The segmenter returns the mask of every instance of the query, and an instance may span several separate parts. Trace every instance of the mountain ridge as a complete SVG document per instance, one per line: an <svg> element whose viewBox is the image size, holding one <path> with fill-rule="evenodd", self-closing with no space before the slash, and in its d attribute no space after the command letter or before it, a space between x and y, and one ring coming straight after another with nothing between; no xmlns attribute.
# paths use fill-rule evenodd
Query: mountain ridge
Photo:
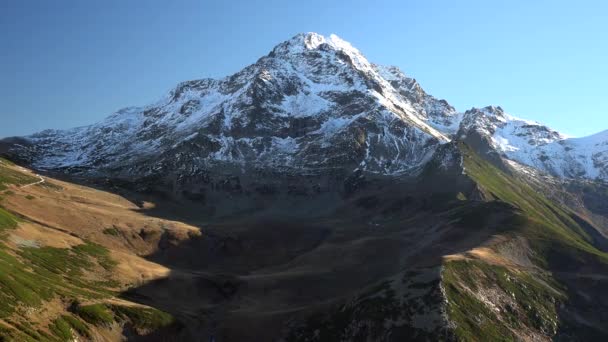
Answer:
<svg viewBox="0 0 608 342"><path fill-rule="evenodd" d="M151 174L161 165L151 158L160 151L193 152L184 145L195 145L200 151L192 155L200 160L198 167L203 169L209 164L226 162L241 166L251 164L270 167L287 167L293 171L304 168L332 168L348 159L350 171L358 169L381 174L405 174L414 172L430 159L437 146L451 140L459 131L461 135L474 130L488 138L492 148L513 160L561 178L608 179L608 148L593 146L592 151L580 151L580 144L545 126L508 115L499 107L474 108L464 112L458 112L444 100L437 99L426 93L414 79L408 77L396 67L386 67L371 63L353 46L335 35L327 37L314 33L297 35L273 48L270 53L237 73L220 79L205 79L181 82L162 99L148 106L123 108L97 124L66 130L48 130L25 137L29 147L13 147L14 154L26 157L33 167L41 169L60 169L93 170L106 176L130 174L129 165L147 163L146 174ZM331 146L343 145L339 151ZM548 157L559 160L555 162L547 161Z"/></svg>

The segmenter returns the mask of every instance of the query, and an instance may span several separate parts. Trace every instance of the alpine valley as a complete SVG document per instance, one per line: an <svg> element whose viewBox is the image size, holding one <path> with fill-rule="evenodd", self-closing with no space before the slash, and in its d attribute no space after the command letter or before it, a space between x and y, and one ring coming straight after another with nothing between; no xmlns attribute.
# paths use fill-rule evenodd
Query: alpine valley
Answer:
<svg viewBox="0 0 608 342"><path fill-rule="evenodd" d="M372 64L357 49L338 37L307 33L291 38L236 74L222 78L182 82L156 103L141 107L124 108L94 125L66 130L47 130L29 136L0 139L0 280L0 341L599 341L608 339L608 164L608 130L585 138L570 138L542 124L518 119L495 105L458 112L446 101L427 94L416 81L395 67Z"/></svg>

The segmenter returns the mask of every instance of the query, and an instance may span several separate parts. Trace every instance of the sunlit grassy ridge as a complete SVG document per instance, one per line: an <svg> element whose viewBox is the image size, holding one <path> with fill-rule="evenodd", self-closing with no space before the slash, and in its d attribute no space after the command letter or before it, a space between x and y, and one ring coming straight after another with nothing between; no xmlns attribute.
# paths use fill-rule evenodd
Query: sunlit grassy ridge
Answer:
<svg viewBox="0 0 608 342"><path fill-rule="evenodd" d="M107 259L107 255L100 254L98 245L87 244L68 249L46 247L38 248L23 248L15 254L4 243L0 243L0 318L8 319L20 316L30 308L39 309L44 303L56 298L70 300L75 298L98 299L107 298L113 294L110 290L83 277L85 270L97 264L111 267L112 262ZM17 339L20 333L18 329L7 334ZM0 335L4 335L1 331Z"/></svg>
<svg viewBox="0 0 608 342"><path fill-rule="evenodd" d="M550 337L556 335L559 323L557 307L567 301L567 290L547 272L541 270L560 266L562 262L583 264L587 262L607 264L608 256L592 245L592 240L580 225L574 221L569 210L550 200L526 183L496 167L463 144L461 148L466 172L484 191L496 200L513 206L512 216L503 222L504 227L500 229L501 234L513 237L524 237L530 245L531 252L529 256L536 266L531 268L515 268L492 264L481 260L451 260L444 262L443 283L448 301L447 313L455 328L454 332L459 340L468 341L490 340L495 341L515 341L521 338L518 334L536 333ZM483 214L477 213L470 218L473 224L481 224ZM492 293L494 302L490 304L484 300L484 293ZM461 219L466 220L468 216L463 214Z"/></svg>
<svg viewBox="0 0 608 342"><path fill-rule="evenodd" d="M8 185L20 185L33 183L37 181L38 179L22 172L15 170L8 166L12 166L13 164L5 159L0 158L0 190L6 190Z"/></svg>
<svg viewBox="0 0 608 342"><path fill-rule="evenodd" d="M107 249L90 242L69 248L23 248L15 252L4 243L0 243L0 317L4 322L0 321L0 341L71 341L76 334L82 337L89 337L89 324L96 326L109 325L117 321L126 322L141 330L151 330L173 324L173 319L170 315L151 308L112 306L103 304L77 305L72 314L66 313L56 318L45 330L43 326L25 327L20 317L30 308L39 309L44 303L56 298L66 301L81 300L103 300L115 295L108 287L111 282L101 283L84 278L85 271L99 267L110 272L116 263L109 258ZM0 208L0 228L12 230L18 223L12 215Z"/></svg>
<svg viewBox="0 0 608 342"><path fill-rule="evenodd" d="M52 333L60 340L68 341L74 339L74 333L85 338L90 338L90 329L84 322L77 318L71 315L67 314L68 315L63 315L55 319L49 327Z"/></svg>
<svg viewBox="0 0 608 342"><path fill-rule="evenodd" d="M508 203L521 210L521 214L515 215L512 224L512 228L516 229L517 233L522 233L543 250L556 247L565 248L572 248L572 252L579 253L583 252L594 256L603 262L608 263L608 255L600 251L591 244L591 239L581 226L572 219L568 210L548 199L541 193L522 181L506 173L485 160L469 149L466 145L462 145L466 173L471 177L482 187L498 200Z"/></svg>
<svg viewBox="0 0 608 342"><path fill-rule="evenodd" d="M18 222L16 217L4 209L0 207L0 236L6 229L10 229L16 227Z"/></svg>
<svg viewBox="0 0 608 342"><path fill-rule="evenodd" d="M10 236L12 231L19 228L19 223L28 219L18 217L2 207L0 202L0 341L72 341L76 338L87 340L93 338L93 331L96 327L105 328L115 324L127 324L146 333L175 323L172 316L152 308L135 306L130 307L105 303L118 294L114 292L117 282L110 277L117 264L110 256L109 250L98 244L85 240L68 248L59 248L47 246L15 246L11 244ZM9 186L31 184L39 179L20 171L8 160L0 159L0 188L4 196L13 196L17 190L8 190ZM55 318L51 316L47 322L34 323L27 319L29 313L43 310L45 305L52 302L59 308ZM48 182L42 186L51 186L52 190L62 190L60 186L53 186ZM36 200L34 196L28 195L28 199ZM86 305L77 304L81 302L91 303Z"/></svg>
<svg viewBox="0 0 608 342"><path fill-rule="evenodd" d="M71 328L84 334L84 328L74 319L69 316L57 318L46 330L42 326L36 327L20 320L24 313L31 309L39 309L47 302L54 299L68 300L74 298L101 299L109 296L113 293L107 288L99 285L85 278L84 274L98 265L109 272L116 263L109 258L108 250L96 244L89 242L69 248L38 247L25 247L14 249L6 244L11 230L17 228L20 220L5 209L0 207L0 320L0 340L31 341L51 341L73 339L72 335L67 336ZM0 188L11 184L17 185L35 182L35 178L11 168L12 164L4 159L0 161Z"/></svg>
<svg viewBox="0 0 608 342"><path fill-rule="evenodd" d="M557 313L557 303L566 299L564 293L548 285L550 278L541 277L537 274L532 275L527 272L513 270L503 266L495 265L476 260L453 260L447 262L443 274L443 282L448 300L447 311L449 317L455 324L455 333L459 340L466 341L515 341L520 340L515 333L518 329L534 329L547 335L552 335L556 333L558 320ZM490 291L505 303L493 303L496 307L492 306L480 299L479 293Z"/></svg>
<svg viewBox="0 0 608 342"><path fill-rule="evenodd" d="M169 326L175 323L174 318L169 314L159 310L152 308L136 306L127 306L113 305L109 308L114 312L116 317L120 320L127 321L135 328L144 331L149 331Z"/></svg>

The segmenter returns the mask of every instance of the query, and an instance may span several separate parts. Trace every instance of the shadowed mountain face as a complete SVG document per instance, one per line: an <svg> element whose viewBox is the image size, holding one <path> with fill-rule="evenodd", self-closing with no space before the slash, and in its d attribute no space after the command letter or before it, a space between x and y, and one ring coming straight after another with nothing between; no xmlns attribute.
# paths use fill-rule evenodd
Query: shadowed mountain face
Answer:
<svg viewBox="0 0 608 342"><path fill-rule="evenodd" d="M607 169L603 158L608 152L606 133L574 140L538 123L518 119L493 106L459 113L444 100L436 99L396 68L372 64L353 46L337 37L310 33L295 36L238 73L219 80L209 79L183 82L154 105L120 110L99 124L63 131L45 131L31 136L0 140L0 153L43 174L29 182L18 175L27 171L11 165L0 178L10 192L0 205L23 218L97 244L114 254L117 285L98 289L102 294L111 291L94 310L108 310L105 325L91 319L86 304L94 300L75 292L55 292L44 301L61 300L54 313L45 313L41 321L60 315L72 326L65 335L87 338L69 319L81 319L91 332L112 340L126 339L214 341L289 341L584 340L605 338L608 299L601 289L608 276L608 210ZM37 190L32 196L51 199L30 209L19 200L26 186ZM129 304L160 309L164 313L136 314L116 305L117 297ZM113 193L101 202L72 193L89 187ZM3 318L9 330L28 317L19 311ZM50 177L63 179L65 190L41 188ZM66 213L82 211L85 220L66 215L53 201L65 202ZM54 334L61 329L42 322L40 330ZM85 280L60 273L69 282ZM24 244L16 243L14 249L18 255ZM156 323L142 326L141 317Z"/></svg>

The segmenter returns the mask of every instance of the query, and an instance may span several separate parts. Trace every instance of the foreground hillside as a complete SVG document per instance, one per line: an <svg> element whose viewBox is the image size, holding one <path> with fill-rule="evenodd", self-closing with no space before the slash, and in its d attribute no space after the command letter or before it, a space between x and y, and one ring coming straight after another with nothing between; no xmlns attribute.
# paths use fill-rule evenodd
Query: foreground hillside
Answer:
<svg viewBox="0 0 608 342"><path fill-rule="evenodd" d="M302 341L371 340L377 341L428 340L584 340L605 337L606 297L603 293L608 257L602 250L605 242L597 225L555 197L546 197L542 188L508 168L502 170L463 143L453 146L462 157L462 164L433 163L415 180L362 175L356 189L319 215L312 205L309 213L263 210L221 218L192 210L201 203L183 201L184 213L163 200L147 201L141 195L119 190L132 201L109 192L33 174L5 160L0 164L2 187L2 264L4 276L0 283L2 336L9 340L119 340L123 339L208 341L273 340ZM162 218L170 213L196 226ZM299 203L315 202L321 198L304 198ZM451 186L434 184L441 179Z"/></svg>
<svg viewBox="0 0 608 342"><path fill-rule="evenodd" d="M36 175L4 159L0 159L0 337L4 340L27 341L70 341L75 339L104 341L109 340L120 340L122 336L151 335L180 328L172 316L155 309L118 298L119 293L129 288L167 275L170 270L139 257L155 250L161 236L180 237L199 233L192 227L178 223L149 218L137 213L137 206L117 196L104 192Z"/></svg>

